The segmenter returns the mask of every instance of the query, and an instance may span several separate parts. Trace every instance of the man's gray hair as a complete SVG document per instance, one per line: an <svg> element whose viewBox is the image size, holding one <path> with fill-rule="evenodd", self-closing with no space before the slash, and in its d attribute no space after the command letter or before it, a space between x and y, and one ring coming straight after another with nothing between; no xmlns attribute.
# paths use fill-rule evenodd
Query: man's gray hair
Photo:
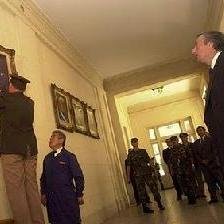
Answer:
<svg viewBox="0 0 224 224"><path fill-rule="evenodd" d="M224 34L222 32L216 31L206 31L208 32L204 32L197 35L197 37L202 36L205 38L205 43L211 42L212 43L215 50L220 51L224 51Z"/></svg>
<svg viewBox="0 0 224 224"><path fill-rule="evenodd" d="M63 148L65 146L66 136L67 135L63 134L65 133L59 130L55 130L54 129L53 134L56 134L60 137L58 138L62 138L64 140L63 143Z"/></svg>

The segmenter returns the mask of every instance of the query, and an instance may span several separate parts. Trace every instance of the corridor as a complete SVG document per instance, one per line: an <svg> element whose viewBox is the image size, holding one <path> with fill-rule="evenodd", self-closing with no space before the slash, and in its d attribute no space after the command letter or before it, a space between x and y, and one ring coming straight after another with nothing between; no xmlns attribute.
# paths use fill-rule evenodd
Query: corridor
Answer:
<svg viewBox="0 0 224 224"><path fill-rule="evenodd" d="M189 206L186 199L180 202L176 201L175 194L174 190L169 190L162 192L163 196L166 207L166 210L161 212L154 205L152 206L155 210L154 214L143 214L140 209L135 206L130 208L124 212L118 217L116 217L104 223L105 224L224 224L224 203L220 201L220 202L215 204L209 205L204 198L204 200L198 200L197 205Z"/></svg>

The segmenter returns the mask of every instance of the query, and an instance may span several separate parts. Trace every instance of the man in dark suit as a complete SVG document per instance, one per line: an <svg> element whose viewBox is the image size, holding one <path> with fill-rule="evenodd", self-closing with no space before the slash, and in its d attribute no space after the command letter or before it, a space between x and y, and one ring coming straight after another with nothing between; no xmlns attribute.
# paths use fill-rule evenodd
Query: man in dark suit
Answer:
<svg viewBox="0 0 224 224"><path fill-rule="evenodd" d="M219 157L221 161L222 167L222 171L224 171L224 117L224 55L224 34L220 32L214 31L205 32L197 36L195 46L192 50L192 54L196 57L198 61L207 65L210 66L209 75L209 79L204 116L204 120L210 134L212 138L213 143L218 152Z"/></svg>
<svg viewBox="0 0 224 224"><path fill-rule="evenodd" d="M214 203L218 202L217 193L217 183L221 191L221 196L224 200L224 182L221 170L219 161L216 155L215 148L214 148L212 143L211 138L207 132L206 134L205 128L202 126L198 126L196 130L198 135L199 135L200 139L197 139L194 144L194 151L197 162L199 165L203 173L206 182L207 182L210 195L211 199L208 203Z"/></svg>
<svg viewBox="0 0 224 224"><path fill-rule="evenodd" d="M41 186L42 202L47 208L48 216L50 224L81 224L80 214L80 210L79 205L84 203L83 197L84 183L84 177L81 169L75 155L65 149L65 143L66 137L64 133L59 130L54 130L49 141L49 146L53 151L47 155L44 160L43 166L43 170L41 178Z"/></svg>
<svg viewBox="0 0 224 224"><path fill-rule="evenodd" d="M33 128L34 114L34 102L28 97L23 94L26 88L26 84L30 82L30 81L21 76L15 75L11 75L9 83L8 92L0 95L0 150L3 173L7 193L14 219L16 224L30 224L35 223L44 224L44 217L41 208L41 204L36 177L37 155L37 143ZM1 94L3 91L1 88Z"/></svg>

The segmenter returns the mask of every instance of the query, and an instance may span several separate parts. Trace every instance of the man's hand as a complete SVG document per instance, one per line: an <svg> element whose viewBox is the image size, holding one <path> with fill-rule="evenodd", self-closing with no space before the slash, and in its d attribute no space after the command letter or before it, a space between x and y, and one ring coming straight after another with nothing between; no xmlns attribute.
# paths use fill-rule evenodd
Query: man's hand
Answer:
<svg viewBox="0 0 224 224"><path fill-rule="evenodd" d="M83 205L84 204L84 200L83 197L78 197L78 201L79 205Z"/></svg>
<svg viewBox="0 0 224 224"><path fill-rule="evenodd" d="M46 206L47 201L46 196L47 195L41 195L41 202L43 206Z"/></svg>

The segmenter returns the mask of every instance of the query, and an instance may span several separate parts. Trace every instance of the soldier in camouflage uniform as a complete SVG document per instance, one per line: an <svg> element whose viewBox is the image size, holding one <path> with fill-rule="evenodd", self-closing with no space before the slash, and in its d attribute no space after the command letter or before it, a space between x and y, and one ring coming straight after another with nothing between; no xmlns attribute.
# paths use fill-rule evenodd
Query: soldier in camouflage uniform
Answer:
<svg viewBox="0 0 224 224"><path fill-rule="evenodd" d="M147 201L146 195L145 192L145 185L149 185L148 186L153 194L155 200L158 204L158 206L160 210L164 210L165 209L161 202L161 198L156 181L155 177L153 177L153 169L150 165L150 158L145 149L139 149L138 146L138 139L136 138L132 138L131 141L132 147L133 145L133 150L130 151L127 158L127 170L128 180L130 183L130 167L132 167L134 171L134 176L137 186L140 201L141 201L144 213L152 213L153 211L146 205Z"/></svg>
<svg viewBox="0 0 224 224"><path fill-rule="evenodd" d="M169 164L170 175L172 176L172 177L175 188L177 192L177 201L182 200L183 189L182 188L180 172L180 157L181 153L180 152L181 148L179 142L178 144L178 140L177 136L172 136L170 139L170 140L172 143L172 147L170 153L168 165Z"/></svg>
<svg viewBox="0 0 224 224"><path fill-rule="evenodd" d="M200 139L196 140L194 144L194 147L196 158L202 170L205 180L208 185L208 189L210 194L211 199L208 203L214 203L218 202L217 193L217 187L216 185L218 184L221 191L221 196L224 200L224 183L223 176L221 171L221 167L219 161L217 157L217 152L212 143L212 139L211 138L203 126L198 126L196 130L198 135L200 136Z"/></svg>
<svg viewBox="0 0 224 224"><path fill-rule="evenodd" d="M197 186L196 182L195 173L193 166L193 151L192 153L193 144L188 141L188 134L186 133L181 133L179 136L182 142L181 147L180 165L181 173L182 185L186 194L188 198L189 204L195 204L196 202L197 190Z"/></svg>
<svg viewBox="0 0 224 224"><path fill-rule="evenodd" d="M137 187L136 182L134 176L134 171L132 167L130 165L130 182L132 186L135 200L137 204L138 205L142 204L141 203L139 199ZM146 190L146 189L145 187L145 191L147 202L148 203L152 202L150 200L150 198ZM127 173L127 158L125 161L125 165L126 175ZM129 148L128 153L132 150L134 149L130 149Z"/></svg>

